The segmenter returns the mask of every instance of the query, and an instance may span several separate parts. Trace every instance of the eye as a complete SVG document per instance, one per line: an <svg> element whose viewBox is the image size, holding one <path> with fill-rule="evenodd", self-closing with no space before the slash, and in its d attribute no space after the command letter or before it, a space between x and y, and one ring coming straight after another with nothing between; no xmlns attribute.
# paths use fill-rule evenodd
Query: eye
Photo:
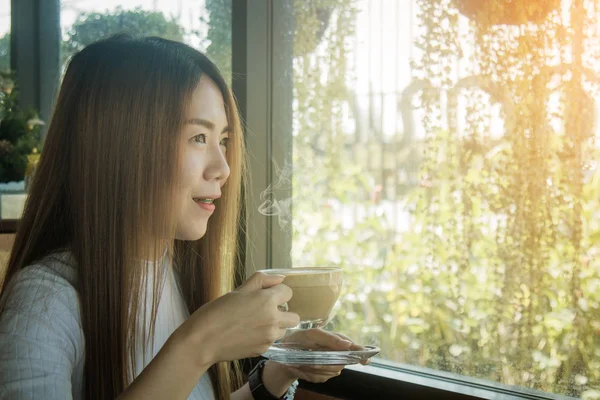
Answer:
<svg viewBox="0 0 600 400"><path fill-rule="evenodd" d="M206 134L200 134L191 138L192 141L196 143L206 144Z"/></svg>
<svg viewBox="0 0 600 400"><path fill-rule="evenodd" d="M225 148L225 150L226 150L228 146L229 139L230 138L226 137L222 139L219 144L221 144L219 145Z"/></svg>

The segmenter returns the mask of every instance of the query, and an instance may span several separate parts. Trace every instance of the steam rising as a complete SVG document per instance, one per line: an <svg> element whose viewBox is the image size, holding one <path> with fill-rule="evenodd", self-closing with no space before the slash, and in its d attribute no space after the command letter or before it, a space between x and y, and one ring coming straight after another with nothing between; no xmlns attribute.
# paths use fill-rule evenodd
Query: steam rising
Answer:
<svg viewBox="0 0 600 400"><path fill-rule="evenodd" d="M281 170L275 161L274 163L274 172L277 180L275 184L271 184L261 193L260 198L262 202L258 209L261 214L267 216L277 216L280 229L285 230L291 222L292 216L291 212L292 202L292 197L288 195L292 192L292 168L291 164L286 164Z"/></svg>
<svg viewBox="0 0 600 400"><path fill-rule="evenodd" d="M274 174L276 178L276 183L270 185L259 195L262 202L258 209L261 214L267 216L276 216L281 230L289 229L292 218L291 210L292 204L292 164L286 164L283 168L279 168L277 163L273 160L274 168ZM361 337L352 339L357 340L357 344L365 345L380 346L379 330L375 329L368 329L363 328ZM331 319L323 329L334 332L339 328L343 328L338 316ZM340 303L344 297L340 297L335 307L335 315L339 314L341 310ZM310 262L299 263L305 265L311 265Z"/></svg>

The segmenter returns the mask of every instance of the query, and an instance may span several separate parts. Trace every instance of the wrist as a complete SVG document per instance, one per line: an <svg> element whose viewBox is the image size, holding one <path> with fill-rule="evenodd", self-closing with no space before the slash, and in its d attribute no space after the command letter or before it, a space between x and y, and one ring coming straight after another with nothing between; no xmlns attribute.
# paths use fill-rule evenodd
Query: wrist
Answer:
<svg viewBox="0 0 600 400"><path fill-rule="evenodd" d="M204 371L209 369L214 363L209 350L213 348L211 343L204 339L203 333L198 331L190 332L185 328L185 323L173 332L165 344L175 349L181 356L182 360L186 360L186 364L195 369Z"/></svg>
<svg viewBox="0 0 600 400"><path fill-rule="evenodd" d="M262 372L262 380L265 387L270 393L277 397L283 396L294 382L298 379L290 370L283 365L269 360L266 363Z"/></svg>

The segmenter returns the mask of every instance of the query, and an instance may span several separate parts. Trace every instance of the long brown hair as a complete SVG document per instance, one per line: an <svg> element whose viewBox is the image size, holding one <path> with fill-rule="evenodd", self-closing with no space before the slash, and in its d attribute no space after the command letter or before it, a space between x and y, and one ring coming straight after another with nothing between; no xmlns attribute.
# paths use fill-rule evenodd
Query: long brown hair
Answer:
<svg viewBox="0 0 600 400"><path fill-rule="evenodd" d="M86 399L115 398L132 381L136 335L141 328L136 316L146 311L139 295L147 276L139 258L150 247L158 259L164 254L166 237L168 251L179 274L182 291L190 312L232 289L241 204L244 144L235 100L217 67L205 56L187 45L158 38L135 38L125 34L91 44L74 56L69 64L61 87L38 166L18 229L2 287L3 295L12 277L21 269L55 252L66 250L71 252L77 265L78 276L77 285L85 343L84 395ZM195 243L174 240L175 220L171 201L177 183L178 143L190 97L203 73L211 78L221 90L232 132L227 153L231 174L222 191L217 210L210 220L206 236ZM238 363L221 363L208 370L219 399L226 399L241 383ZM151 321L156 321L156 301L151 308Z"/></svg>

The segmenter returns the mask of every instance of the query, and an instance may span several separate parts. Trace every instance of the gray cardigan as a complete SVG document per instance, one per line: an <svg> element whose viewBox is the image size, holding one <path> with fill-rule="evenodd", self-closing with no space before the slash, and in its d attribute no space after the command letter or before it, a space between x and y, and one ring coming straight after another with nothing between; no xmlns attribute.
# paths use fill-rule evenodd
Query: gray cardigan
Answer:
<svg viewBox="0 0 600 400"><path fill-rule="evenodd" d="M76 271L68 261L70 256L66 253L46 257L42 262L27 267L20 272L12 283L5 304L4 311L0 316L0 399L10 400L33 399L82 399L82 388L85 347L80 315L78 297L75 287ZM214 395L208 374L205 374L191 393L189 399L214 399Z"/></svg>

